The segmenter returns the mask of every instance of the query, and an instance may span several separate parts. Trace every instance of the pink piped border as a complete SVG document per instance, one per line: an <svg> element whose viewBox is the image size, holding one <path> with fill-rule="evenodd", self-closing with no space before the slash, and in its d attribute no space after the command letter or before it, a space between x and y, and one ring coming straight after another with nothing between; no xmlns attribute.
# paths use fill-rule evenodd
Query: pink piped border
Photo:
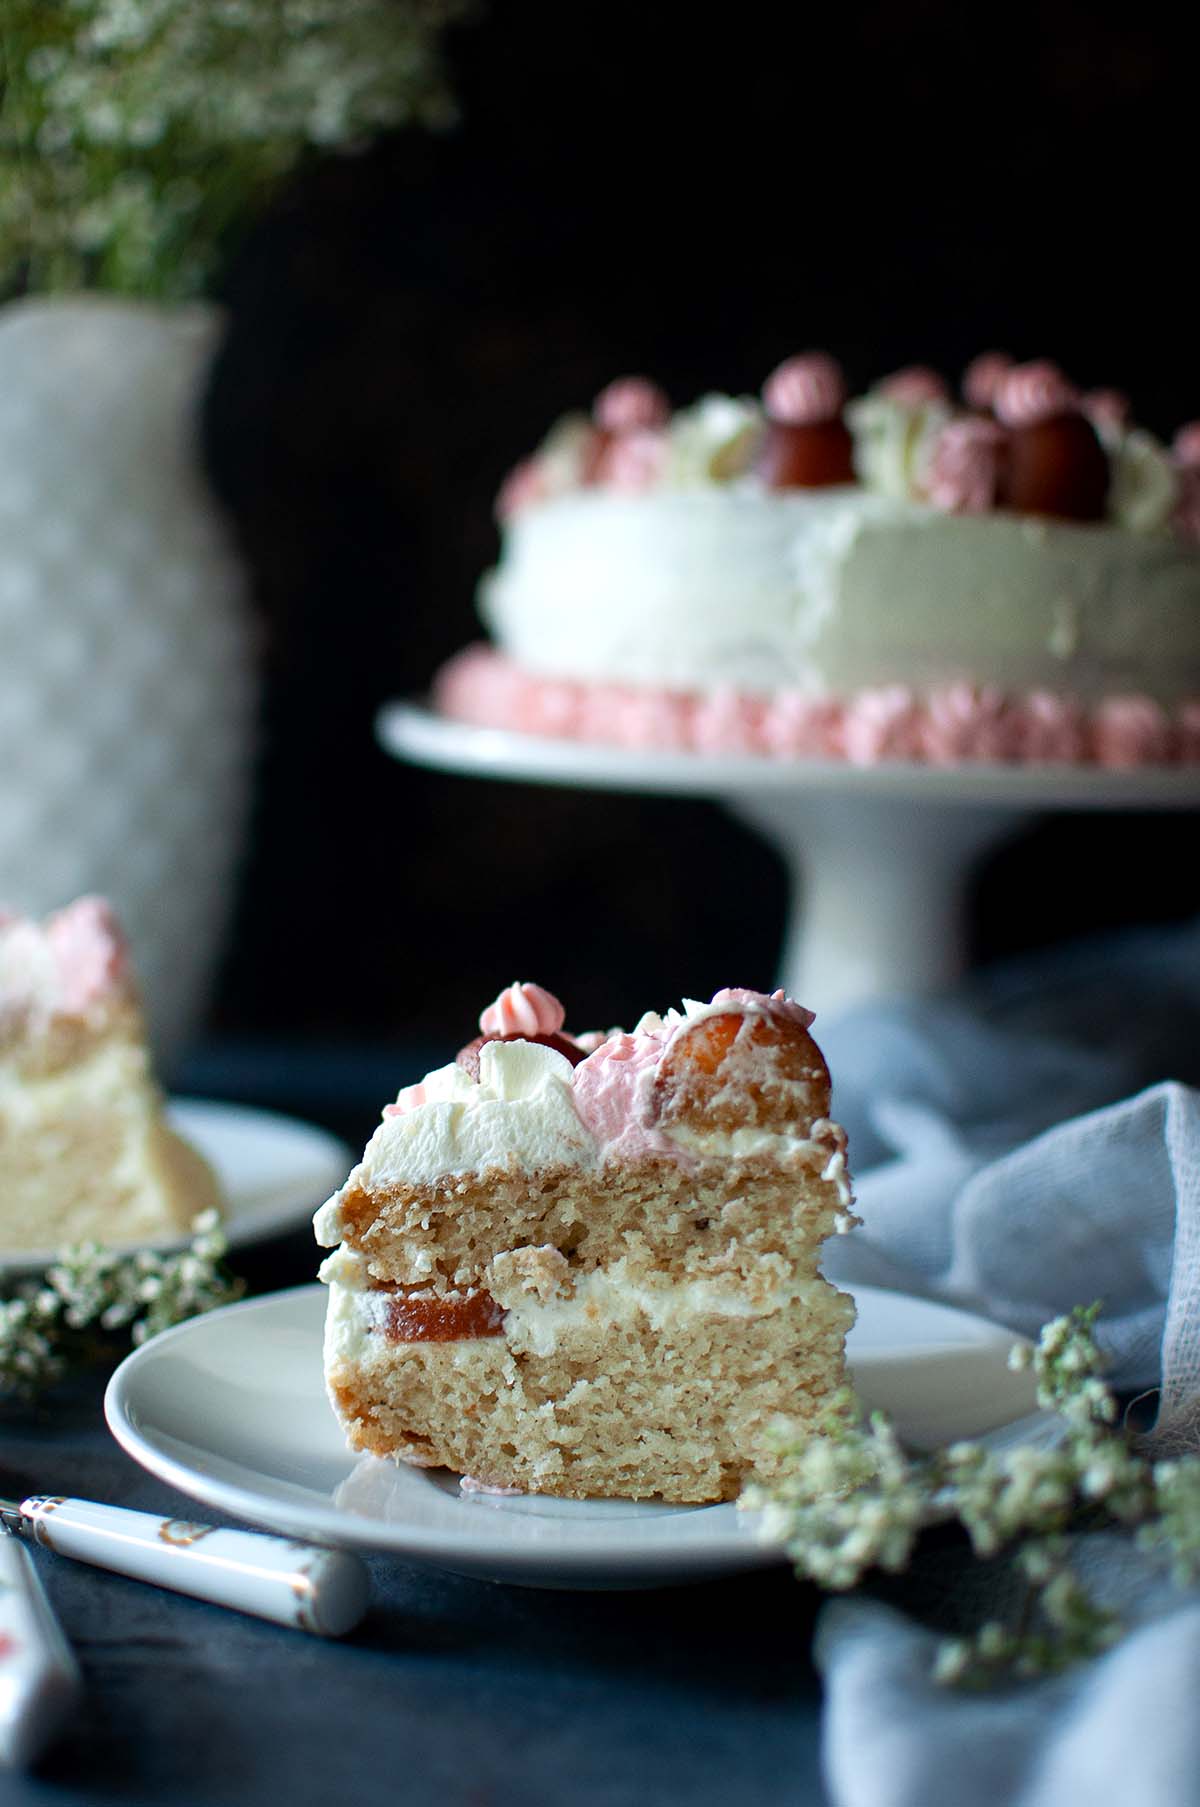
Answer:
<svg viewBox="0 0 1200 1807"><path fill-rule="evenodd" d="M1143 695L1112 696L1087 710L1072 698L1047 691L1012 695L969 683L951 684L921 698L901 685L864 690L843 701L814 699L792 690L761 698L729 689L704 694L553 679L525 672L497 650L479 642L446 663L434 681L437 709L456 721L553 738L600 743L641 750L754 755L774 759L832 759L866 767L894 760L947 766L966 762L1095 764L1110 769L1200 763L1200 698L1188 700L1170 712Z"/></svg>

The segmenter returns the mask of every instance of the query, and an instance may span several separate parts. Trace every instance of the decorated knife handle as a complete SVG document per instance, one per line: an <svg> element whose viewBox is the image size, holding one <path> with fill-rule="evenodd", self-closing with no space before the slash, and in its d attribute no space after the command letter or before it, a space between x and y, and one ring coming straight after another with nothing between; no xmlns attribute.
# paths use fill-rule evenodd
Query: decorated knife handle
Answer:
<svg viewBox="0 0 1200 1807"><path fill-rule="evenodd" d="M78 1668L46 1598L27 1551L11 1536L0 1528L0 1765L23 1769L34 1763L74 1708L82 1688Z"/></svg>
<svg viewBox="0 0 1200 1807"><path fill-rule="evenodd" d="M367 1607L368 1581L364 1564L354 1555L254 1532L216 1527L70 1498L35 1496L22 1501L20 1510L36 1542L57 1553L160 1586L324 1636L339 1637L357 1625Z"/></svg>

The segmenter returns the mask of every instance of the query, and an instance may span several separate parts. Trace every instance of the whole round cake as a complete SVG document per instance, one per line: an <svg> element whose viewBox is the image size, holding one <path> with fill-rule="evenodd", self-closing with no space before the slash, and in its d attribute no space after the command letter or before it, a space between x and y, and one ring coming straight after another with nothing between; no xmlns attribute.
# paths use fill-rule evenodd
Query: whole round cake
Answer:
<svg viewBox="0 0 1200 1807"><path fill-rule="evenodd" d="M590 416L568 416L509 478L499 497L502 557L480 587L480 610L492 642L468 648L439 673L435 695L442 712L467 722L634 747L852 760L1096 762L1113 767L1200 759L1200 422L1182 426L1169 448L1130 421L1127 401L1114 390L1082 392L1051 362L1016 364L997 352L974 360L957 397L933 370L908 368L849 401L840 367L826 354L791 357L768 377L760 400L713 395L677 412L648 380L621 378L599 396Z"/></svg>

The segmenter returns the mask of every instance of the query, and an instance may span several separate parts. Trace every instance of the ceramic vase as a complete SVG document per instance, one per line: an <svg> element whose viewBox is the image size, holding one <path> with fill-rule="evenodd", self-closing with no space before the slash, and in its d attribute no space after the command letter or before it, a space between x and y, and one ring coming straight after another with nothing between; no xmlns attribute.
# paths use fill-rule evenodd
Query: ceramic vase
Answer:
<svg viewBox="0 0 1200 1807"><path fill-rule="evenodd" d="M178 1052L202 1014L227 921L248 808L256 695L254 635L242 571L225 524L206 488L198 457L197 406L221 328L221 316L207 307L171 308L86 296L21 302L0 311L0 901L39 914L87 891L110 897L130 936L159 1055Z"/></svg>

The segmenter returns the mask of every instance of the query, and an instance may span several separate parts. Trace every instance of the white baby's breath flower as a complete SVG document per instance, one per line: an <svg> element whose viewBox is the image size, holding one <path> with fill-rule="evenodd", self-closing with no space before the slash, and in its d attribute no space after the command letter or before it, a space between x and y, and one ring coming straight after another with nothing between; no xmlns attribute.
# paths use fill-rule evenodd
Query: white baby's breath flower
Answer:
<svg viewBox="0 0 1200 1807"><path fill-rule="evenodd" d="M933 1668L933 1678L940 1684L950 1686L958 1685L967 1677L973 1658L973 1653L970 1641L963 1639L944 1640L936 1653Z"/></svg>
<svg viewBox="0 0 1200 1807"><path fill-rule="evenodd" d="M770 1481L749 1487L741 1503L756 1512L772 1540L788 1550L800 1575L830 1590L855 1586L870 1569L904 1567L924 1526L957 1519L980 1557L1011 1559L1028 1597L1011 1624L989 1619L973 1635L942 1641L932 1671L939 1682L956 1685L1051 1673L1107 1649L1121 1633L1117 1618L1093 1599L1072 1566L1072 1535L1080 1520L1138 1527L1141 1547L1166 1554L1181 1585L1200 1582L1200 1456L1150 1464L1117 1425L1116 1402L1101 1376L1106 1361L1094 1335L1098 1305L1067 1314L1044 1327L1035 1347L1014 1351L1014 1365L1034 1367L1040 1401L1061 1418L1063 1437L1053 1449L1024 1445L998 1454L969 1439L924 1457L908 1457L888 1423L875 1413L864 1426L843 1395L814 1435L780 1422L768 1439L781 1468Z"/></svg>
<svg viewBox="0 0 1200 1807"><path fill-rule="evenodd" d="M204 1213L205 1230L178 1256L161 1256L146 1250L120 1254L90 1242L64 1251L39 1282L19 1282L14 1296L0 1300L0 1397L33 1393L55 1380L71 1362L86 1357L97 1334L127 1333L138 1344L170 1325L239 1297L242 1286L227 1277L221 1266L227 1245L215 1213Z"/></svg>
<svg viewBox="0 0 1200 1807"><path fill-rule="evenodd" d="M0 98L0 278L40 286L94 286L166 296L189 292L212 266L220 240L310 147L352 149L378 132L403 123L445 124L453 114L438 55L443 29L472 10L471 0L147 0L4 0L5 80ZM119 154L122 176L144 178L145 191L135 205L126 194L113 204L113 163ZM183 178L195 184L189 204L180 201Z"/></svg>

